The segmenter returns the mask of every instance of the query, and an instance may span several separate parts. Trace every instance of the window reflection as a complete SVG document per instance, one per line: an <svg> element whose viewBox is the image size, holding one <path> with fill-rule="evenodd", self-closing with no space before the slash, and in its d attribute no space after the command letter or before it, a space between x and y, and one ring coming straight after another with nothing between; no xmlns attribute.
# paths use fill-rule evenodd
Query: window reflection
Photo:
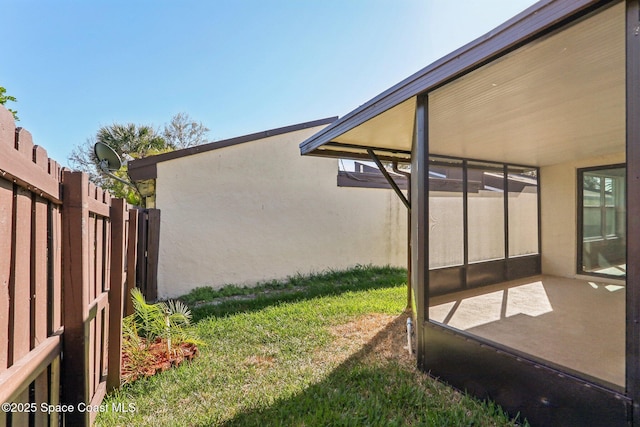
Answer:
<svg viewBox="0 0 640 427"><path fill-rule="evenodd" d="M517 169L509 166L508 181L508 212L509 256L512 257L537 254L539 252L538 237L538 174L536 169Z"/></svg>
<svg viewBox="0 0 640 427"><path fill-rule="evenodd" d="M625 217L626 213L625 202L625 167L607 167L609 168L585 169L579 171L579 179L581 199L581 243L578 270L582 273L622 277L626 276L626 245L625 238L626 228Z"/></svg>

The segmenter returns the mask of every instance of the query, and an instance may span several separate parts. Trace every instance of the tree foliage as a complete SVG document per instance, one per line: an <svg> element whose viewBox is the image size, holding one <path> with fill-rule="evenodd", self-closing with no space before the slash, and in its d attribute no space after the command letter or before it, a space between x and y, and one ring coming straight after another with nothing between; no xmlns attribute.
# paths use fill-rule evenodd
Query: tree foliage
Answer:
<svg viewBox="0 0 640 427"><path fill-rule="evenodd" d="M202 144L207 142L207 134L210 130L200 122L193 121L187 113L178 113L172 117L171 121L165 125L162 134L168 146L174 149L181 149Z"/></svg>
<svg viewBox="0 0 640 427"><path fill-rule="evenodd" d="M73 169L87 173L91 181L108 191L116 197L123 197L130 203L139 205L141 201L139 195L133 188L103 174L98 167L99 162L94 153L94 146L98 141L111 147L122 159L136 159L164 152L171 151L163 137L156 132L152 127L144 125L137 125L132 123L124 124L115 123L108 126L103 126L97 131L95 136L88 139L82 144L73 148L69 158L69 164ZM123 179L128 180L126 166L113 173Z"/></svg>
<svg viewBox="0 0 640 427"><path fill-rule="evenodd" d="M126 153L130 155L136 154L140 157L145 157L149 154L164 149L167 145L162 136L158 135L154 129L148 126L129 123L124 125L115 123L113 125L101 127L96 134L96 140L108 145L120 154Z"/></svg>
<svg viewBox="0 0 640 427"><path fill-rule="evenodd" d="M6 94L6 88L0 86L0 105L2 105L6 106L7 101L8 102L17 102L17 99L15 97ZM19 119L17 115L17 111L7 107L8 111L11 112L13 116L15 121L19 121Z"/></svg>
<svg viewBox="0 0 640 427"><path fill-rule="evenodd" d="M206 142L205 135L209 130L201 123L193 121L185 112L174 115L169 123L165 124L161 133L150 126L131 123L123 124L115 123L99 128L95 135L89 138L82 144L75 146L68 158L70 167L88 174L90 180L117 197L123 197L130 203L139 205L141 201L138 193L133 188L107 176L99 168L99 163L94 152L94 143L101 142L110 147L124 160L137 159L199 144ZM126 163L115 175L129 182Z"/></svg>

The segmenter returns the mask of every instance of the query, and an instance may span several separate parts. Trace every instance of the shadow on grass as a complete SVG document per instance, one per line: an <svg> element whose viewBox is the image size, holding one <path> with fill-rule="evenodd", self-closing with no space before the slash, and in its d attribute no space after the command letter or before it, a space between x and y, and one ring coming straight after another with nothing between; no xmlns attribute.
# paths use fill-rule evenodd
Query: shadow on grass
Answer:
<svg viewBox="0 0 640 427"><path fill-rule="evenodd" d="M209 317L220 317L243 312L257 311L273 305L296 302L326 296L335 296L343 293L393 287L406 283L407 273L406 269L391 267L378 267L365 266L343 271L331 271L316 275L292 277L283 282L273 282L252 288L237 288L237 295L227 290L223 296L196 304L190 303L194 322Z"/></svg>
<svg viewBox="0 0 640 427"><path fill-rule="evenodd" d="M454 391L417 370L415 366L415 360L403 347L407 339L403 332L407 316L406 312L392 321L360 349L337 367L322 381L287 399L278 400L267 408L245 411L222 425L229 427L236 426L364 426L401 426L412 425L443 426L480 425L508 426L517 425L493 405L479 402Z"/></svg>

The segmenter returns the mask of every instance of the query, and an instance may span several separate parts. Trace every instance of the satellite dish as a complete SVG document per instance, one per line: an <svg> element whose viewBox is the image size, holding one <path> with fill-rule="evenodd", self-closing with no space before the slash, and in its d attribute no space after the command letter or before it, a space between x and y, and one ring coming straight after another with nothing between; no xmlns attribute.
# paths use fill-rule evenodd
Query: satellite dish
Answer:
<svg viewBox="0 0 640 427"><path fill-rule="evenodd" d="M112 148L105 144L101 142L97 142L94 146L94 152L99 162L100 169L106 173L116 171L122 167L122 163L120 158L116 152Z"/></svg>
<svg viewBox="0 0 640 427"><path fill-rule="evenodd" d="M98 160L98 166L104 174L132 188L139 194L140 193L135 184L134 184L112 173L119 170L122 166L122 162L119 156L112 148L105 144L98 141L94 146L94 152Z"/></svg>

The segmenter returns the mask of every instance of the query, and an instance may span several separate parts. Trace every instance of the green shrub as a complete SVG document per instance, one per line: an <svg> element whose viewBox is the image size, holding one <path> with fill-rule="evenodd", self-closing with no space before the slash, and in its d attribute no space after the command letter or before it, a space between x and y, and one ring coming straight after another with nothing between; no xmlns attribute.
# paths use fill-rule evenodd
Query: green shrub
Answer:
<svg viewBox="0 0 640 427"><path fill-rule="evenodd" d="M154 366L160 361L171 364L177 360L182 360L182 355L176 354L184 350L182 344L202 345L203 341L199 340L194 328L190 327L191 313L186 305L178 301L172 301L148 304L139 289L135 288L131 292L134 310L133 314L123 319L123 359L124 381L134 380L143 375L149 375L155 372Z"/></svg>

